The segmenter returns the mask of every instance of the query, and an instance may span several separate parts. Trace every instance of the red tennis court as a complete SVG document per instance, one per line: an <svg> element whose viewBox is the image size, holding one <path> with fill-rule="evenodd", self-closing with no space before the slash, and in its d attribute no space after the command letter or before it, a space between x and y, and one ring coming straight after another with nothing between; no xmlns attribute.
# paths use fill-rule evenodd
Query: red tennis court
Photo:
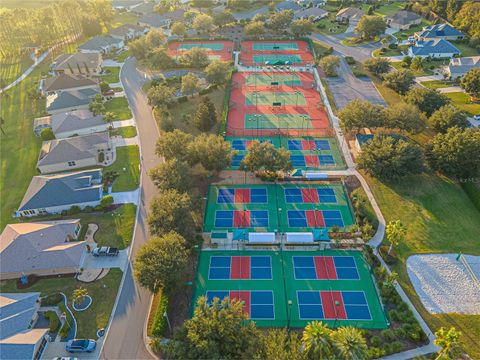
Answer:
<svg viewBox="0 0 480 360"><path fill-rule="evenodd" d="M181 56L184 52L189 50L193 48L200 48L206 50L210 58L228 62L232 60L233 48L234 44L230 41L213 41L203 40L201 41L190 41L180 42L176 41L168 43L168 54L172 57L177 58Z"/></svg>
<svg viewBox="0 0 480 360"><path fill-rule="evenodd" d="M283 65L304 66L307 64L313 65L314 61L314 57L307 42L303 41L295 41L285 40L281 41L273 40L271 41L248 41L242 42L241 49L240 60L241 64L249 66L258 65Z"/></svg>

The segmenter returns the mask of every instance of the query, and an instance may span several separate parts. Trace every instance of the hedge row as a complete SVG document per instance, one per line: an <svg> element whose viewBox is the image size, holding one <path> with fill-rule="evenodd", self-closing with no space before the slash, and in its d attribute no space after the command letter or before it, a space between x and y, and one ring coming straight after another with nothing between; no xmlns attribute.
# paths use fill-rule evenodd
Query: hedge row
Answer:
<svg viewBox="0 0 480 360"><path fill-rule="evenodd" d="M162 337L165 330L166 325L166 320L164 316L165 311L167 310L168 304L168 298L163 294L162 294L156 310L153 322L152 329L152 335L156 337Z"/></svg>

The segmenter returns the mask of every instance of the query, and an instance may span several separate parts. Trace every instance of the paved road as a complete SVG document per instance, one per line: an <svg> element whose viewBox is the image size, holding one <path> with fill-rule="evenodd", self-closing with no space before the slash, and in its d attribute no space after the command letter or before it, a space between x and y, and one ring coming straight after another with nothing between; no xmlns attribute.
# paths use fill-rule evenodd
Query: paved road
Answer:
<svg viewBox="0 0 480 360"><path fill-rule="evenodd" d="M362 45L356 46L347 46L340 43L344 38L351 37L353 33L347 33L335 35L314 34L315 33L310 36L313 40L317 40L325 44L325 45L333 47L333 49L339 53L344 56L352 56L357 60L362 62L370 58L373 51L381 47L381 44L378 42Z"/></svg>
<svg viewBox="0 0 480 360"><path fill-rule="evenodd" d="M157 189L146 174L149 169L159 164L160 160L154 153L155 145L159 135L158 130L145 94L141 90L141 85L145 80L142 75L138 73L135 66L136 62L135 58L128 58L121 71L121 78L129 104L137 124L139 136L141 153L143 158L141 189L142 189L139 211L130 257L133 261L138 248L149 239L146 210L151 200L157 194ZM100 358L113 359L151 359L152 357L146 348L144 342L144 332L151 299L149 291L138 286L133 277L131 263L127 266L125 279L111 325Z"/></svg>
<svg viewBox="0 0 480 360"><path fill-rule="evenodd" d="M358 78L354 76L348 65L342 57L340 62L340 66L337 72L339 77L327 77L325 79L332 94L337 108L340 109L344 107L347 103L355 99L360 99L367 100L375 104L386 105L384 100L372 82L368 77L362 78Z"/></svg>

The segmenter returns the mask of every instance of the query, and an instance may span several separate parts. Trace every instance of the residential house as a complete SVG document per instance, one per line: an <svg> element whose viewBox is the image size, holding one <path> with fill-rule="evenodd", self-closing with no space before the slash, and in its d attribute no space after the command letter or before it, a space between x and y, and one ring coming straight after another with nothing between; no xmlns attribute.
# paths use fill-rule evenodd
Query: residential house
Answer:
<svg viewBox="0 0 480 360"><path fill-rule="evenodd" d="M52 95L47 96L46 101L46 111L50 114L55 114L65 112L69 112L75 110L88 109L91 101L97 94L101 94L99 89L87 88L88 89L74 90L67 90L60 93L56 93Z"/></svg>
<svg viewBox="0 0 480 360"><path fill-rule="evenodd" d="M105 131L111 126L104 121L103 115L95 115L88 110L83 109L64 113L60 113L49 116L34 119L34 131L36 136L40 136L43 128L50 128L57 139L61 139L74 136L85 135Z"/></svg>
<svg viewBox="0 0 480 360"><path fill-rule="evenodd" d="M120 39L124 41L124 42L130 40L137 38L147 33L148 32L148 28L149 27L132 24L125 24L110 31L110 35L114 38Z"/></svg>
<svg viewBox="0 0 480 360"><path fill-rule="evenodd" d="M102 59L100 53L75 53L73 54L63 54L57 57L50 67L54 75L67 74L75 75L82 74L86 76L92 76L99 75L101 71L101 67Z"/></svg>
<svg viewBox="0 0 480 360"><path fill-rule="evenodd" d="M97 81L93 79L86 76L82 75L61 74L59 75L40 80L40 91L44 96L62 92L66 90L79 90L91 88L96 89L99 91L100 89Z"/></svg>
<svg viewBox="0 0 480 360"><path fill-rule="evenodd" d="M21 360L36 360L41 358L44 350L48 344L47 338L48 328L37 328L36 326L40 304L40 292L31 292L29 293L0 293L0 355L2 359ZM4 261L11 260L7 257L2 255L2 261L0 265L3 269ZM12 254L12 257L22 256L20 254ZM26 264L31 260L29 258ZM2 273L2 279L4 278Z"/></svg>
<svg viewBox="0 0 480 360"><path fill-rule="evenodd" d="M42 144L37 163L37 168L41 174L45 174L65 171L69 170L102 165L108 153L109 160L114 157L110 154L115 150L108 132L103 132L86 135L45 141Z"/></svg>
<svg viewBox="0 0 480 360"><path fill-rule="evenodd" d="M154 13L154 8L156 4L153 2L143 2L139 4L130 8L130 11L135 14L139 16L142 16L146 14L150 14Z"/></svg>
<svg viewBox="0 0 480 360"><path fill-rule="evenodd" d="M340 23L348 23L351 25L357 24L359 20L364 16L364 12L360 9L352 7L347 7L349 8L344 8L338 11L336 15L336 21Z"/></svg>
<svg viewBox="0 0 480 360"><path fill-rule="evenodd" d="M455 58L451 59L449 64L446 70L448 77L453 80L461 79L467 72L475 68L480 68L480 56L473 56L471 57L467 57Z"/></svg>
<svg viewBox="0 0 480 360"><path fill-rule="evenodd" d="M446 23L441 24L433 25L426 27L424 27L423 30L414 34L414 37L419 40L428 40L437 39L450 40L454 41L457 40L461 40L465 38L465 34L450 25Z"/></svg>
<svg viewBox="0 0 480 360"><path fill-rule="evenodd" d="M269 13L269 11L267 7L262 7L262 8L252 11L250 11L236 12L232 14L236 21L238 21L250 19L254 17L255 15L259 14L263 14L268 17Z"/></svg>
<svg viewBox="0 0 480 360"><path fill-rule="evenodd" d="M410 11L402 10L392 15L387 17L386 20L387 24L392 28L398 30L406 30L413 26L420 24L422 20L422 16Z"/></svg>
<svg viewBox="0 0 480 360"><path fill-rule="evenodd" d="M449 41L441 39L431 39L433 40L423 41L421 40L416 42L414 46L409 47L408 51L408 55L413 58L415 57L428 58L450 58L460 55L460 51L452 44Z"/></svg>
<svg viewBox="0 0 480 360"><path fill-rule="evenodd" d="M62 274L74 274L79 273L86 249L84 241L77 241L81 228L80 219L71 220L8 224L0 236L0 255L2 259L0 266L1 279L17 279L25 275L48 276Z"/></svg>
<svg viewBox="0 0 480 360"><path fill-rule="evenodd" d="M326 4L326 0L297 0L296 2L300 5L304 7L310 7L308 6L314 7L318 7L323 6Z"/></svg>
<svg viewBox="0 0 480 360"><path fill-rule="evenodd" d="M295 12L296 11L302 10L302 6L293 1L282 1L284 2L277 3L275 6L275 11L280 12L280 11L291 10Z"/></svg>
<svg viewBox="0 0 480 360"><path fill-rule="evenodd" d="M73 206L77 206L82 209L88 206L95 206L99 205L103 194L102 173L101 169L89 170L58 174L34 176L31 181L27 190L15 215L18 216L30 217L38 215L57 214L70 209Z"/></svg>
<svg viewBox="0 0 480 360"><path fill-rule="evenodd" d="M328 16L328 12L320 8L315 7L311 7L303 10L299 11L294 14L294 19L310 19L314 22L318 21Z"/></svg>
<svg viewBox="0 0 480 360"><path fill-rule="evenodd" d="M142 18L138 20L138 24L142 26L145 26L151 28L157 28L168 29L170 25L171 21L171 20L162 15L155 13L151 13L153 14L145 14Z"/></svg>
<svg viewBox="0 0 480 360"><path fill-rule="evenodd" d="M112 0L111 3L113 8L117 10L125 10L129 11L132 7L137 6L142 3L143 3L143 0Z"/></svg>
<svg viewBox="0 0 480 360"><path fill-rule="evenodd" d="M116 51L124 47L124 39L118 38L108 35L99 35L101 36L96 36L92 38L83 44L78 47L79 51L83 53L94 53L105 54Z"/></svg>

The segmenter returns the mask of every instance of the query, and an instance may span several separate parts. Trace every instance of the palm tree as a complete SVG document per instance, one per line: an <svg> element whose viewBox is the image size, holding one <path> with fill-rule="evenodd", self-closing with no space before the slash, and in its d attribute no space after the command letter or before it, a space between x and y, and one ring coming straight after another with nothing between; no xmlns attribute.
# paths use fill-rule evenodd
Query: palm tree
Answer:
<svg viewBox="0 0 480 360"><path fill-rule="evenodd" d="M331 336L332 332L328 327L321 322L317 321L313 321L306 326L303 333L302 340L305 352L306 352L309 358L317 360L326 359L330 359L333 354L333 349Z"/></svg>
<svg viewBox="0 0 480 360"><path fill-rule="evenodd" d="M359 329L350 327L342 327L335 331L332 336L333 345L340 359L345 360L362 360L366 358L367 354L367 348L366 341Z"/></svg>
<svg viewBox="0 0 480 360"><path fill-rule="evenodd" d="M406 234L407 234L407 230L400 220L395 220L397 221L392 221L387 224L386 229L387 240L389 241L390 245L388 252L389 257L394 246L398 246L399 243L405 240Z"/></svg>
<svg viewBox="0 0 480 360"><path fill-rule="evenodd" d="M442 327L435 333L436 339L434 340L434 344L442 348L435 360L442 359L455 359L459 356L461 351L459 341L460 337L462 334L453 327L447 330L446 328Z"/></svg>

